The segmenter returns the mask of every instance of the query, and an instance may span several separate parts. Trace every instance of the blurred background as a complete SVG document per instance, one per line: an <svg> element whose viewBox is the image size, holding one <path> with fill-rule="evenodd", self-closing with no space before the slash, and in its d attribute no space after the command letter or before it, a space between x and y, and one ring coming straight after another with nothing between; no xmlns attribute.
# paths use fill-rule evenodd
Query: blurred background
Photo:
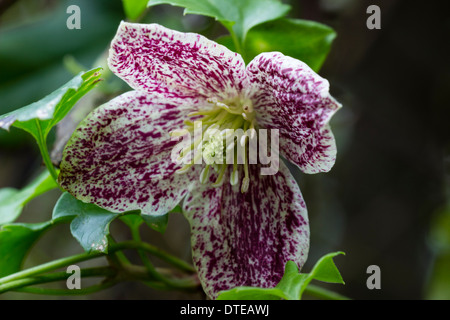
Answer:
<svg viewBox="0 0 450 320"><path fill-rule="evenodd" d="M333 118L331 124L338 146L338 158L332 171L326 174L306 175L290 166L298 181L308 207L311 229L311 245L309 259L303 270L308 272L321 256L332 251L343 251L347 254L334 259L346 283L327 287L355 299L450 299L450 150L449 123L450 63L448 47L450 32L449 8L445 1L368 0L291 0L292 10L288 16L322 22L338 32L329 56L319 73L330 81L332 95L345 106ZM105 53L120 21L125 18L121 0L0 0L0 115L40 99L69 80L78 70L104 64ZM10 133L0 130L0 187L22 188L43 169L38 149L30 136L13 128ZM152 8L141 18L141 22L156 22L170 28L201 33L213 40L226 32L213 19L192 15L182 16L183 9L163 5ZM107 81L80 101L76 113L71 115L49 139L55 146L53 157L56 163L61 150L58 141L69 134L77 122L92 108L127 89L121 81L108 74L105 68ZM81 246L70 236L68 224L52 230L39 241L26 261L25 267L81 252ZM142 232L145 239L188 261L190 257L188 224L180 214L172 214L166 233L162 236L147 228ZM188 294L156 291L138 283L125 283L105 291L77 299L203 299L202 293ZM41 222L49 219L60 191L52 191L30 202L19 220L23 222ZM82 30L66 29L67 6L77 4L81 8ZM381 30L368 30L366 9L373 3L381 8ZM369 290L366 285L367 269L372 264L381 268L381 290ZM35 296L22 293L1 294L0 299L58 299L62 297ZM111 229L117 240L127 239L129 234L122 224L114 222Z"/></svg>

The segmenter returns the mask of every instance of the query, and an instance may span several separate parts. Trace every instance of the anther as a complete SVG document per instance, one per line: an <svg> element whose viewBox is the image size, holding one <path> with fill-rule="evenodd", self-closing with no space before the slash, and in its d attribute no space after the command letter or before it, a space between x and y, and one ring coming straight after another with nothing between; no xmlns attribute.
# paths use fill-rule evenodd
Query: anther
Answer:
<svg viewBox="0 0 450 320"><path fill-rule="evenodd" d="M241 192L243 193L247 192L249 187L250 181L251 180L247 177L244 177L242 181L241 188Z"/></svg>

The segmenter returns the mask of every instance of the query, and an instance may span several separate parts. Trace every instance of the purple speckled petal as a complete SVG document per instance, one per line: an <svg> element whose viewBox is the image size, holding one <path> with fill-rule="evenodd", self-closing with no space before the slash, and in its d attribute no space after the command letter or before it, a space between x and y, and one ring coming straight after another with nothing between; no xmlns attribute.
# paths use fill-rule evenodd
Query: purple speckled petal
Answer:
<svg viewBox="0 0 450 320"><path fill-rule="evenodd" d="M225 99L237 96L242 88L242 81L245 77L245 63L240 55L200 35L192 33L182 33L169 29L157 24L139 24L122 22L111 45L108 63L111 70L129 84L133 89L149 92L182 92L186 95L201 95L207 98Z"/></svg>
<svg viewBox="0 0 450 320"><path fill-rule="evenodd" d="M191 108L192 100L181 98L163 99L140 92L134 91L124 94L97 108L80 124L65 148L59 178L61 186L82 201L96 204L106 209L116 212L121 212L140 209L143 214L156 215L165 214L176 206L185 195L192 180L198 178L198 173L193 171L183 174L175 174L181 166L171 162L171 152L177 141L171 141L170 132L183 127L183 121Z"/></svg>
<svg viewBox="0 0 450 320"><path fill-rule="evenodd" d="M260 165L253 165L249 167L251 179L249 190L245 193L239 192L239 185L232 187L226 180L221 188L214 188L209 185L198 185L186 197L183 204L183 211L191 226L191 240L194 263L206 294L215 299L219 291L241 286L274 287L280 280L284 272L285 263L290 260L295 261L301 268L307 257L309 246L309 227L306 207L299 188L296 182L285 165L280 162L280 171L275 175L260 176ZM210 181L215 181L213 175Z"/></svg>
<svg viewBox="0 0 450 320"><path fill-rule="evenodd" d="M330 170L334 164L336 157L336 149L334 137L328 124L331 117L341 106L329 93L329 82L318 75L304 63L300 61L276 52L259 54L247 67L248 80L247 93L253 101L257 116L257 120L260 126L269 129L280 129L280 150L288 159L298 165L303 172L308 173L326 172Z"/></svg>

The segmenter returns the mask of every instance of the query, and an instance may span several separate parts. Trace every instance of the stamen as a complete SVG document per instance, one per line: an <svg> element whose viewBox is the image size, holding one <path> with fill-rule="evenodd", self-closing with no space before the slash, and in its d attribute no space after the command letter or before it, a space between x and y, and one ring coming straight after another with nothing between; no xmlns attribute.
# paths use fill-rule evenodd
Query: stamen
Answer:
<svg viewBox="0 0 450 320"><path fill-rule="evenodd" d="M213 182L213 187L218 187L222 185L224 180L223 178L226 170L227 166L226 164L222 164L219 173L219 175L214 183Z"/></svg>
<svg viewBox="0 0 450 320"><path fill-rule="evenodd" d="M244 177L242 181L241 188L241 193L244 193L248 191L250 180L248 177Z"/></svg>
<svg viewBox="0 0 450 320"><path fill-rule="evenodd" d="M239 181L237 166L237 164L233 164L233 170L230 176L230 183L232 186L237 185L237 184Z"/></svg>
<svg viewBox="0 0 450 320"><path fill-rule="evenodd" d="M245 156L244 165L244 177L242 181L241 188L241 192L244 193L248 190L250 181L249 177L248 166L248 158L249 157Z"/></svg>
<svg viewBox="0 0 450 320"><path fill-rule="evenodd" d="M231 162L233 167L230 174L230 183L233 187L240 182L238 162L241 163L237 157L238 152L237 148L243 147L244 153L243 169L244 175L241 182L240 189L242 193L248 191L250 182L248 166L248 149L246 146L250 140L254 138L256 134L255 126L256 124L254 111L252 102L248 99L243 100L239 97L223 101L213 97L207 100L212 106L203 110L193 112L188 115L191 119L184 122L187 127L183 133L174 132L172 136L180 136L187 131L191 133L198 129L202 130L202 135L195 140L191 145L184 148L180 153L178 159L186 159L189 163L176 172L181 173L187 172L194 164L199 164L205 161L206 165L202 170L199 177L200 183L208 183L211 169L218 173L217 177L212 185L217 188L223 184L225 173ZM235 143L236 134L234 130L243 129L244 135L239 137ZM194 158L191 162L188 159L194 154ZM231 154L235 156L230 159L226 158ZM227 165L221 160L229 160Z"/></svg>
<svg viewBox="0 0 450 320"><path fill-rule="evenodd" d="M193 163L189 163L191 164L188 164L184 166L180 169L179 169L175 172L178 174L183 174L187 172L193 165Z"/></svg>
<svg viewBox="0 0 450 320"><path fill-rule="evenodd" d="M206 165L202 170L200 174L200 181L203 185L204 184L206 183L208 178L209 178L209 171L210 165Z"/></svg>
<svg viewBox="0 0 450 320"><path fill-rule="evenodd" d="M255 120L253 120L252 122L251 120L250 126L250 130L251 130L250 134L250 138L253 140L254 139L256 135L255 124Z"/></svg>

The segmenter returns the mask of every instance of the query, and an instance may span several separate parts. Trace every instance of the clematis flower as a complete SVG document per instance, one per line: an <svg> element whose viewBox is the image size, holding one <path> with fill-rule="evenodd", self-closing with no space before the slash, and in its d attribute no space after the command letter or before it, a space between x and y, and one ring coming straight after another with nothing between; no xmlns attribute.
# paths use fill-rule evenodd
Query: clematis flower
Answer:
<svg viewBox="0 0 450 320"><path fill-rule="evenodd" d="M61 186L82 201L93 203L114 212L141 210L142 214L153 215L166 214L182 201L183 212L190 224L193 261L206 294L213 299L219 292L236 286L274 287L283 276L285 263L291 259L301 268L307 257L309 246L309 227L306 207L298 185L282 160L278 172L273 175L260 175L262 164L236 163L213 166L180 164L172 161L171 154L177 142L170 137L176 129L192 130L194 120L202 120L205 125L223 129L277 129L279 133L280 153L307 174L329 171L335 162L336 146L328 122L341 105L329 94L329 83L310 69L305 63L277 52L261 53L246 66L241 56L198 34L177 32L155 24L135 24L122 22L112 42L108 61L110 69L134 89L97 108L80 124L65 148L59 179ZM203 149L203 155L216 150L212 147Z"/></svg>

